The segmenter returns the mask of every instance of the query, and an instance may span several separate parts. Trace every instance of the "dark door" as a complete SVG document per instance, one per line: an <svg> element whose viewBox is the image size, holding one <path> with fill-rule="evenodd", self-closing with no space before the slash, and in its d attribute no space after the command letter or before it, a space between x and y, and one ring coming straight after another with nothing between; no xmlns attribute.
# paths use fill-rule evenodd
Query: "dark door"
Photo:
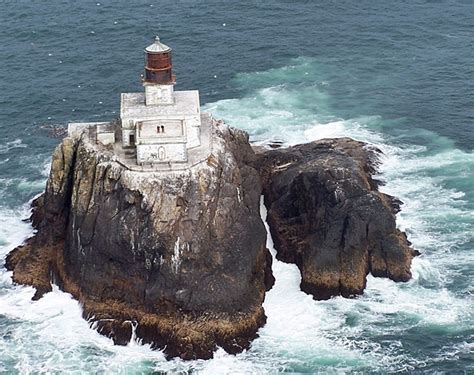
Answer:
<svg viewBox="0 0 474 375"><path fill-rule="evenodd" d="M135 144L135 134L130 134L129 137L129 142L130 146L134 146Z"/></svg>

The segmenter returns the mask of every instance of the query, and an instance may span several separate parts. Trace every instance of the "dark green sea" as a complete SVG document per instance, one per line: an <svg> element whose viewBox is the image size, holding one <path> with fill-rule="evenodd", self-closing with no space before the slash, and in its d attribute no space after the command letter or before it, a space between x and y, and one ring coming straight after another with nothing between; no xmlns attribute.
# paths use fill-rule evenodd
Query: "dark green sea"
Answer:
<svg viewBox="0 0 474 375"><path fill-rule="evenodd" d="M377 145L384 152L379 178L386 183L381 189L405 202L396 220L422 255L412 262L413 279L405 284L369 277L365 295L354 299L335 298L319 302L299 291L299 275L295 266L275 262L273 268L277 281L263 304L269 321L248 351L233 357L218 349L212 361L166 361L163 355L133 341L127 347L115 347L110 340L93 331L81 317L81 308L70 296L56 289L39 301L32 302L33 289L12 284L9 273L0 269L0 374L131 374L171 372L224 373L424 373L453 374L474 373L474 286L474 4L473 0L353 1L230 1L216 0L80 1L2 0L0 10L0 263L9 251L33 233L30 224L21 220L29 215L29 201L44 189L52 151L60 140L50 137L51 126L64 127L70 122L110 120L118 116L120 92L142 91L139 79L143 66L143 49L157 33L172 48L178 89L200 89L203 109L250 133L253 142L281 141L289 145L321 138L348 136Z"/></svg>

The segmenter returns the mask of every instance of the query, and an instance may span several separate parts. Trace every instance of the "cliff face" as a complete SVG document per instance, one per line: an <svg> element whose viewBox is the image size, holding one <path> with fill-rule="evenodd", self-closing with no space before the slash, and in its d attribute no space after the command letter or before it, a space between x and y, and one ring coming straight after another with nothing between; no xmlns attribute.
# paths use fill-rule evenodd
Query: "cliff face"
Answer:
<svg viewBox="0 0 474 375"><path fill-rule="evenodd" d="M164 348L167 355L185 358L210 358L217 345L234 354L247 347L266 320L262 306L265 290L272 285L271 258L265 246L266 234L259 213L261 186L258 173L251 165L255 156L249 145L246 133L215 123L214 150L207 162L182 173L167 175L127 170L114 160L113 154L105 149L101 151L84 139L66 138L54 152L51 171L45 194L34 203L33 223L39 232L23 246L13 251L7 259L7 267L13 270L13 280L38 287L37 298L50 289L50 274L54 275L61 287L83 303L85 317L92 319L99 331L114 338L116 343L125 344L130 340L133 328L139 338L155 347Z"/></svg>
<svg viewBox="0 0 474 375"><path fill-rule="evenodd" d="M302 276L301 289L313 295L315 299L325 299L338 295L347 297L363 293L366 283L366 277L369 272L375 276L389 278L395 281L408 281L411 277L410 267L412 258L417 254L410 246L405 234L396 228L395 216L400 201L378 191L372 176L376 164L377 150L369 150L365 144L349 139L335 139L320 141L288 148L269 151L261 154L257 163L261 171L266 205L268 209L268 221L279 259L286 262L295 263L300 269Z"/></svg>
<svg viewBox="0 0 474 375"><path fill-rule="evenodd" d="M247 133L213 122L213 151L208 160L187 170L170 174L131 171L118 162L112 150L93 144L84 136L64 139L54 152L50 176L45 193L33 202L32 222L38 233L8 255L6 266L12 271L15 282L34 286L37 290L34 300L51 290L51 279L82 303L84 315L98 331L112 338L119 344L128 344L134 332L141 341L163 349L169 357L179 356L185 359L210 358L218 345L230 353L237 353L248 347L266 318L262 307L265 291L272 287L271 257L265 246L267 236L259 214L259 203L262 187L268 212L268 221L279 259L297 264L302 274L301 288L318 300L340 295L348 297L364 292L367 273L397 281L406 281L411 278L410 263L417 252L411 249L405 234L396 228L395 218L399 201L378 191L373 179L378 151L351 139L324 140L288 148L268 151L256 155L249 145Z"/></svg>

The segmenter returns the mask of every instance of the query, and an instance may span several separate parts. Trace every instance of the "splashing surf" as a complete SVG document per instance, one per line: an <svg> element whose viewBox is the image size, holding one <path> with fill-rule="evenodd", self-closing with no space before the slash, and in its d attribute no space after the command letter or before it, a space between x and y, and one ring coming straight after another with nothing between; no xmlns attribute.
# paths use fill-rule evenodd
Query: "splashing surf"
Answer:
<svg viewBox="0 0 474 375"><path fill-rule="evenodd" d="M219 349L212 360L184 362L178 359L167 362L162 354L136 342L126 347L113 346L112 341L91 330L82 318L80 305L69 296L56 288L37 303L31 301L33 289L12 285L9 272L0 269L0 370L13 368L22 373L84 371L127 373L139 373L145 371L198 371L204 373L242 372L313 371L411 371L415 369L427 369L468 358L473 346L464 340L474 323L467 267L472 263L472 235L474 231L474 219L467 189L459 189L473 179L473 155L455 148L449 141L433 133L419 132L427 144L414 144L402 136L384 133L386 121L379 116L362 116L347 120L332 115L326 82L310 59L300 58L288 67L238 75L234 83L247 93L242 98L221 100L204 106L205 110L249 132L254 142L264 144L277 138L288 145L330 137L350 137L376 145L384 152L378 178L384 181L383 191L398 197L405 203L398 217L398 226L407 232L411 241L424 254L413 261L413 280L404 284L396 284L388 280L369 277L365 295L355 299L334 298L328 301L317 302L299 290L300 276L295 266L275 260L273 268L276 278L276 286L267 294L264 306L269 320L249 350L234 357ZM8 251L32 234L31 227L19 219L28 215L27 205L16 209L0 206L0 257L4 258ZM301 72L308 72L310 83L301 82ZM428 340L435 349L422 349ZM268 237L268 246L274 254L273 244Z"/></svg>

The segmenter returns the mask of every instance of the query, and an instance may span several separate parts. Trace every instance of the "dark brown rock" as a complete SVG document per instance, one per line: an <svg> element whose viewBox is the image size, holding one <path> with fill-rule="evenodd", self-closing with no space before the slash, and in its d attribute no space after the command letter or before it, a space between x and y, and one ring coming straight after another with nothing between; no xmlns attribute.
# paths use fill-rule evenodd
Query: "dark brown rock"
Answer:
<svg viewBox="0 0 474 375"><path fill-rule="evenodd" d="M283 149L271 150L260 154L257 163L261 171L266 205L268 209L268 221L279 259L286 262L295 263L300 269L302 276L301 289L319 299L325 299L339 295L347 297L363 293L366 283L366 277L369 272L378 277L387 277L395 281L406 281L411 278L410 265L415 252L410 246L405 234L396 228L395 215L399 208L400 201L378 191L376 181L371 179L376 167L378 150L348 138L324 140Z"/></svg>
<svg viewBox="0 0 474 375"><path fill-rule="evenodd" d="M188 171L169 176L129 171L115 161L109 150L99 150L85 139L65 138L54 152L50 175L44 195L36 200L32 220L39 232L23 246L16 249L8 256L7 267L13 271L13 281L37 287L37 298L51 290L51 278L81 302L84 308L84 315L98 331L113 338L117 344L127 344L134 331L138 338L156 348L164 348L168 357L179 356L185 359L211 358L218 345L231 353L237 353L248 347L266 318L262 307L265 291L272 285L271 258L266 247L266 232L259 214L261 183L257 170L251 166L255 156L248 142L248 134L215 122L213 153L208 161Z"/></svg>

